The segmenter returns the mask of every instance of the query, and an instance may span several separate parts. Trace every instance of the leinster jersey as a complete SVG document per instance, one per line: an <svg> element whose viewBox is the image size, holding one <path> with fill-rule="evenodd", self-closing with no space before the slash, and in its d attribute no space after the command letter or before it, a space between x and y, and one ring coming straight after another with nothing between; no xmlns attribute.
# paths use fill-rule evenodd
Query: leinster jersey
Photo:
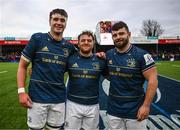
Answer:
<svg viewBox="0 0 180 130"><path fill-rule="evenodd" d="M107 62L109 71L110 79L110 87L109 91L108 108L107 113L111 115L123 118L128 118L135 119L139 108L143 103L144 99L144 92L143 85L145 80L143 76L143 72L149 69L155 65L154 61L149 53L148 53L144 50L140 49L133 45L131 45L129 49L126 52L122 53L118 52L116 48L109 50L106 55L107 57Z"/></svg>
<svg viewBox="0 0 180 130"><path fill-rule="evenodd" d="M105 61L101 59L94 55L90 57L84 57L79 54L79 53L73 54L75 55L70 56L69 61L68 59L69 82L68 99L72 101L80 104L89 105L97 104L98 103L99 95L99 83L100 75L106 71L104 71L105 67Z"/></svg>
<svg viewBox="0 0 180 130"><path fill-rule="evenodd" d="M27 61L32 63L32 74L30 79L29 88L29 94L32 100L32 101L42 103L60 103L65 101L65 97L66 91L64 83L64 75L66 68L68 56L75 52L75 47L63 39L61 40L63 41L58 41L54 40L50 34L51 33L37 33L33 35L32 36L29 42L29 43L22 52L22 58Z"/></svg>

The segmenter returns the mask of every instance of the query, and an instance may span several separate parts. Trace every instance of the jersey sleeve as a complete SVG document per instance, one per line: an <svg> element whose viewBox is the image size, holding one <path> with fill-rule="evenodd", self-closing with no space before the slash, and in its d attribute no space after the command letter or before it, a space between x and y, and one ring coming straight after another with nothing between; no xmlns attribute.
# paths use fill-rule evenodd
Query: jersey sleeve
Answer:
<svg viewBox="0 0 180 130"><path fill-rule="evenodd" d="M30 62L31 62L35 55L36 50L38 43L38 38L37 34L33 34L32 37L31 37L29 42L23 50L22 52L22 56L21 56L25 61Z"/></svg>
<svg viewBox="0 0 180 130"><path fill-rule="evenodd" d="M78 52L78 50L75 46L75 45L72 44L66 40L65 41L65 42L68 46L69 50L70 48L69 56L73 55L74 53Z"/></svg>
<svg viewBox="0 0 180 130"><path fill-rule="evenodd" d="M72 50L70 54L71 55L72 55L77 52L78 52L78 50L73 44L72 46Z"/></svg>
<svg viewBox="0 0 180 130"><path fill-rule="evenodd" d="M142 72L143 72L155 66L155 63L152 57L148 52L144 52L142 55L141 60L141 68Z"/></svg>

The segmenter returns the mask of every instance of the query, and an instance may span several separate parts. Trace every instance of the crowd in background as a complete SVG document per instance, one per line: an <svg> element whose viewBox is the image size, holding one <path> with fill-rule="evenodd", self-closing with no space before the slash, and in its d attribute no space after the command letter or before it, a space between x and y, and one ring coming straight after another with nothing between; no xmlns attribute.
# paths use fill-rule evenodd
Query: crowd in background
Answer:
<svg viewBox="0 0 180 130"><path fill-rule="evenodd" d="M2 51L0 55L0 62L19 62L20 56L21 56L21 52L25 46L26 45L21 46L23 45L18 46L20 45L6 45L8 46L3 46L2 49Z"/></svg>
<svg viewBox="0 0 180 130"><path fill-rule="evenodd" d="M168 61L180 60L180 53L178 52L169 52L163 51L165 52L158 52L160 53L153 52L152 55L154 60L161 61L166 61L170 60Z"/></svg>
<svg viewBox="0 0 180 130"><path fill-rule="evenodd" d="M141 46L137 45L137 46L146 50L153 56L154 60L159 61L169 61L180 60L180 46L179 48L176 44L176 46L171 46L173 47L169 46L163 47L161 46L158 50L158 52L155 47L143 45L144 46L140 45ZM3 47L2 52L2 54L0 56L0 62L19 62L20 57L21 53L21 52L25 46L12 45L10 46ZM106 47L100 50L102 51L106 51L112 47L106 46L108 47Z"/></svg>
<svg viewBox="0 0 180 130"><path fill-rule="evenodd" d="M8 53L1 56L0 57L0 62L19 62L20 58L20 54L17 52L11 52L13 53Z"/></svg>

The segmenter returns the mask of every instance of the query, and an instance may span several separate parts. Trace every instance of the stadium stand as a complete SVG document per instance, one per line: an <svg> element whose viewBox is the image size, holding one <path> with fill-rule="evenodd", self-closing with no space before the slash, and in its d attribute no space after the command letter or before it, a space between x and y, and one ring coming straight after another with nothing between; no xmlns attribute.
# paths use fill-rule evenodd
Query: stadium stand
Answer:
<svg viewBox="0 0 180 130"><path fill-rule="evenodd" d="M152 37L144 37L146 36L133 37L132 35L131 39L131 43L151 53L154 59L155 60L159 61L164 60L174 61L175 60L180 60L180 40L179 36L170 36ZM117 22L115 21L101 21L97 24L95 33L96 37L96 42L95 51L106 51L112 48L113 48L113 42L111 36L111 31L108 31L111 25L112 25ZM102 31L102 30L106 30L107 31ZM103 25L106 24L106 26Z"/></svg>
<svg viewBox="0 0 180 130"><path fill-rule="evenodd" d="M150 40L150 42L145 38L143 43L142 41L138 43L137 38L138 40L138 38L142 40L142 38L141 37L135 38L136 40L133 39L133 36L132 38L133 44L137 46L146 50L151 53L154 59L158 61L164 60L169 61L180 60L180 39L171 39L171 41L168 39L160 39L156 40L159 42L153 44L154 40ZM17 40L13 41L1 40L2 38L0 40L0 62L18 62L22 51L26 44L28 44L28 40L27 38L24 40ZM107 44L105 45L100 43L102 43L104 39L101 39L104 37L101 37L100 41L96 40L96 45L94 49L95 52L101 51L105 51L105 52L110 49L113 48L113 43L110 43L113 41L109 40L109 45ZM69 41L70 42L75 45L77 44L77 42L76 38L70 38ZM96 34L96 39L98 39L97 35ZM105 37L107 38L106 41L107 39L112 37ZM104 32L103 35L105 34ZM167 41L169 40L170 42Z"/></svg>
<svg viewBox="0 0 180 130"><path fill-rule="evenodd" d="M171 36L151 37L144 37L140 36L142 37L132 37L131 39L131 43L137 46L146 50L151 53L155 61L163 61L165 60L168 61L180 60L180 37L178 36ZM28 42L29 38L25 38L5 37L0 37L0 62L18 62L21 52L25 46ZM96 39L96 45L94 49L94 52L101 51L105 51L105 52L110 49L113 48L113 44L111 36L111 26L117 21L101 21L97 24L95 33ZM75 45L77 44L77 38L69 37L65 37L66 40Z"/></svg>

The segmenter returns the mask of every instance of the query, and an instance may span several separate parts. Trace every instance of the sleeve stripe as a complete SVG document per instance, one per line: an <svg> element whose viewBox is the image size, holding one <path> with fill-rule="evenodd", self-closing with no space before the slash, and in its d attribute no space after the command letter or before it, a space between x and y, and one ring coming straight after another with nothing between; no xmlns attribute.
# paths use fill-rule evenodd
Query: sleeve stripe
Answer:
<svg viewBox="0 0 180 130"><path fill-rule="evenodd" d="M155 64L152 65L148 67L141 71L143 72L153 67L155 67Z"/></svg>
<svg viewBox="0 0 180 130"><path fill-rule="evenodd" d="M21 58L27 62L30 62L31 60L27 58L26 58L22 53Z"/></svg>

